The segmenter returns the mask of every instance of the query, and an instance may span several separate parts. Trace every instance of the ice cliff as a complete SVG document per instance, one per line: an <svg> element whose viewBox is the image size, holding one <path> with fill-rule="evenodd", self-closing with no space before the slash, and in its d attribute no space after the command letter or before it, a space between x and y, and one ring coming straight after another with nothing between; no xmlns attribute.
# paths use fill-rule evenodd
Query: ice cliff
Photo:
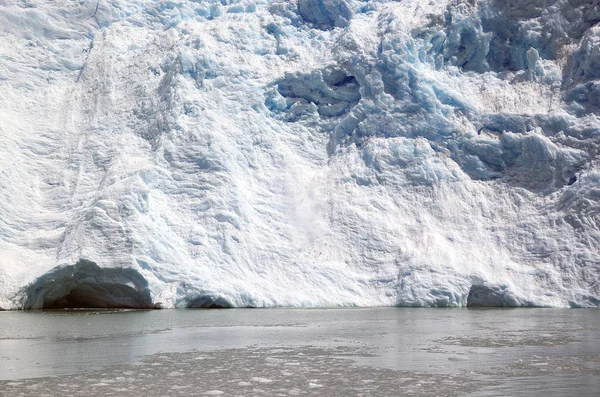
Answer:
<svg viewBox="0 0 600 397"><path fill-rule="evenodd" d="M8 0L0 3L0 308L125 307L416 306L600 306L600 0L483 0L423 1L294 0L290 1L92 0L60 2L49 0Z"/></svg>

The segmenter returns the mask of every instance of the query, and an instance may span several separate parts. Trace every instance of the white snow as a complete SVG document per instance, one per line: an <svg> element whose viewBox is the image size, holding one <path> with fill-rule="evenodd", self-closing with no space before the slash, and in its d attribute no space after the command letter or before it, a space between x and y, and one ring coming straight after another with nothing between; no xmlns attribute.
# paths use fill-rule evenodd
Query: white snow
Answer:
<svg viewBox="0 0 600 397"><path fill-rule="evenodd" d="M598 306L600 302L600 173L598 169L600 98L598 7L591 1L531 1L369 1L347 0L249 1L138 0L62 2L43 0L10 0L0 6L0 308L41 307L50 301L89 299L89 292L109 294L98 302L142 302L163 308L222 306L452 306L479 305L538 306ZM71 281L56 285L66 274L73 274ZM93 270L100 269L127 268L132 272Z"/></svg>

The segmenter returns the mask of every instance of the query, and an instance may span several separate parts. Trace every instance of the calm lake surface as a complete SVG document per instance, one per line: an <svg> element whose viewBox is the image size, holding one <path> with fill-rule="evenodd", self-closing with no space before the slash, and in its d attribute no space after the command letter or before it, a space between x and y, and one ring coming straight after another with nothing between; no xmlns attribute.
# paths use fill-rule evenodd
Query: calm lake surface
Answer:
<svg viewBox="0 0 600 397"><path fill-rule="evenodd" d="M373 308L369 309L264 309L199 310L0 312L0 396L188 396L192 395L261 396L315 395L330 396L600 396L600 310L520 309L438 309Z"/></svg>

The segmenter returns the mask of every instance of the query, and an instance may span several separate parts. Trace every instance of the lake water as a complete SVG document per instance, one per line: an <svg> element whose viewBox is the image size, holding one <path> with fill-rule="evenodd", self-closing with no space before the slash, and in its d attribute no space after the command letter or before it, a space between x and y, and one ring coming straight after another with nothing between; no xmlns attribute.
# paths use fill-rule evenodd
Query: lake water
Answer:
<svg viewBox="0 0 600 397"><path fill-rule="evenodd" d="M518 309L437 309L373 308L369 309L265 309L121 311L0 312L0 396L188 396L192 395L259 396L313 395L318 396L557 396L598 397L600 393L600 310Z"/></svg>

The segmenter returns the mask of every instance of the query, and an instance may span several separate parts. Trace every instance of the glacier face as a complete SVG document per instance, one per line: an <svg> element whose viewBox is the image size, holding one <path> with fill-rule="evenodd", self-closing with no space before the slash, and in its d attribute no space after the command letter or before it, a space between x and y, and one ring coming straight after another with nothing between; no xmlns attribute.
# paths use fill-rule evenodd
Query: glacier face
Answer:
<svg viewBox="0 0 600 397"><path fill-rule="evenodd" d="M600 306L600 170L598 166L600 118L600 6L599 0L366 1L346 0L246 1L137 0L58 2L47 0L11 0L0 5L0 309L85 306L170 307L393 305L418 306Z"/></svg>

